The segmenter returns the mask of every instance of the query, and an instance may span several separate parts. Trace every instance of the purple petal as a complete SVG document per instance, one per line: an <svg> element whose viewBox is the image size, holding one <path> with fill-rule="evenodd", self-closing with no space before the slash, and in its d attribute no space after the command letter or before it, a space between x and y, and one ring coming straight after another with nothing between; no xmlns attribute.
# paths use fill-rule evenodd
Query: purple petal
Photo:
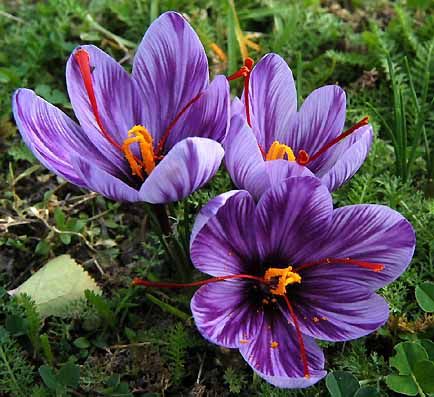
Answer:
<svg viewBox="0 0 434 397"><path fill-rule="evenodd" d="M148 128L149 123L145 117L144 102L139 96L136 88L127 72L111 57L103 51L92 45L86 45L78 48L85 50L89 55L92 74L92 81L99 113L103 126L112 139L120 145L127 138L128 132L134 125L141 124ZM75 55L78 49L76 49L68 60L66 68L66 76L68 92L75 114L81 125L90 138L117 166L121 170L127 175L129 171L128 164L125 160L123 153L106 139L96 121Z"/></svg>
<svg viewBox="0 0 434 397"><path fill-rule="evenodd" d="M190 246L194 240L198 233L207 222L212 217L217 213L218 209L226 203L227 199L231 197L239 192L238 190L233 190L221 194L217 196L212 199L201 209L199 213L196 217L195 222L193 226L190 241Z"/></svg>
<svg viewBox="0 0 434 397"><path fill-rule="evenodd" d="M163 133L176 116L186 105L190 101L206 88L208 84L208 63L205 51L197 35L189 24L180 14L173 12L166 12L153 22L147 31L137 51L133 67L133 78L137 83L141 90L142 99L149 114L149 126L156 141L160 140Z"/></svg>
<svg viewBox="0 0 434 397"><path fill-rule="evenodd" d="M378 272L350 264L327 264L319 265L309 268L309 276L327 280L332 278L336 280L346 282L350 280L373 291L386 285L394 280L405 271L412 258L415 246L415 233L410 223L399 213L387 207L379 205L353 205L334 210L330 230L321 236L322 243L303 259L305 263L326 258L346 258L380 264L384 265L384 269Z"/></svg>
<svg viewBox="0 0 434 397"><path fill-rule="evenodd" d="M319 278L307 270L301 272L302 280L300 285L293 295L294 309L298 314L298 318L302 332L317 339L332 341L346 341L364 336L376 330L386 322L388 317L388 304L382 297L355 283L350 280L344 281L333 278Z"/></svg>
<svg viewBox="0 0 434 397"><path fill-rule="evenodd" d="M373 135L372 127L368 125L357 129L351 136L353 142L349 144L347 150L340 155L338 159L333 159L333 165L328 170L326 166L321 169L321 180L324 185L328 187L329 191L334 191L350 179L358 170L362 165L366 158L372 145ZM323 170L327 171L324 174Z"/></svg>
<svg viewBox="0 0 434 397"><path fill-rule="evenodd" d="M229 124L230 106L229 85L225 76L217 76L203 93L198 100L191 105L188 109L177 121L169 133L165 147L167 151L183 138L195 136L209 138L221 143L226 135Z"/></svg>
<svg viewBox="0 0 434 397"><path fill-rule="evenodd" d="M14 118L24 141L41 163L50 170L74 184L85 187L86 183L75 170L70 159L70 155L76 153L86 156L92 156L92 151L98 152L81 128L60 110L36 95L33 91L26 89L19 89L14 94L12 102Z"/></svg>
<svg viewBox="0 0 434 397"><path fill-rule="evenodd" d="M261 195L270 185L266 173L264 160L253 132L240 115L232 117L229 131L225 143L225 165L233 181L238 188L248 190L257 200Z"/></svg>
<svg viewBox="0 0 434 397"><path fill-rule="evenodd" d="M307 167L299 165L298 163L280 159L265 162L265 170L268 177L270 186L275 186L279 184L283 181L291 177L316 177Z"/></svg>
<svg viewBox="0 0 434 397"><path fill-rule="evenodd" d="M140 196L142 200L151 203L167 203L177 201L186 197L207 183L214 175L217 171L221 163L224 153L223 149L220 144L207 138L200 138L197 137L185 139L175 145L156 167L144 182L140 190Z"/></svg>
<svg viewBox="0 0 434 397"><path fill-rule="evenodd" d="M244 118L245 121L245 108L243 102L237 97L235 97L232 101L230 110L231 118L232 118L236 115L238 115Z"/></svg>
<svg viewBox="0 0 434 397"><path fill-rule="evenodd" d="M219 208L214 216L209 218L207 222L197 234L191 246L191 258L195 267L202 272L215 276L220 276L234 274L245 273L249 274L252 266L256 265L256 245L254 231L254 218L255 204L253 199L248 192L240 191L226 199L226 203Z"/></svg>
<svg viewBox="0 0 434 397"><path fill-rule="evenodd" d="M327 143L336 137L341 133L345 123L346 103L345 93L340 87L333 85L329 85L315 90L307 97L296 116L292 118L289 126L277 135L277 139L291 147L296 154L302 149L312 156ZM309 167L315 174L333 153L336 148L331 148L316 160L309 164Z"/></svg>
<svg viewBox="0 0 434 397"><path fill-rule="evenodd" d="M262 146L266 152L276 138L276 136L287 133L289 129L289 121L291 117L297 110L297 99L295 86L291 70L286 63L279 55L270 53L263 57L255 66L250 76L250 102L252 117L252 125L255 133L261 146Z"/></svg>
<svg viewBox="0 0 434 397"><path fill-rule="evenodd" d="M281 261L288 264L295 263L309 253L312 242L328 230L332 215L332 199L327 189L317 178L307 177L294 177L286 180L266 192L261 198L257 206L256 213L258 224L256 233L260 254L262 261L273 260Z"/></svg>
<svg viewBox="0 0 434 397"><path fill-rule="evenodd" d="M239 346L240 353L252 368L264 379L275 386L283 388L304 388L312 385L316 383L326 375L324 369L324 357L322 352L313 339L308 336L302 336L306 350L310 378L304 378L303 364L300 353L300 346L296 334L295 329L283 315L274 312L272 315L267 313L255 339L248 343ZM277 342L279 346L275 347L270 346L272 342Z"/></svg>
<svg viewBox="0 0 434 397"><path fill-rule="evenodd" d="M135 189L126 184L126 183L97 166L92 160L77 156L74 156L71 160L77 172L90 190L97 192L108 198L116 201L129 202L135 202L140 201L139 192Z"/></svg>
<svg viewBox="0 0 434 397"><path fill-rule="evenodd" d="M191 302L191 308L196 325L203 337L213 343L229 348L235 348L255 337L261 326L263 319L263 312L257 311L255 306L250 302L251 286L250 282L238 280L232 280L203 286L194 295Z"/></svg>

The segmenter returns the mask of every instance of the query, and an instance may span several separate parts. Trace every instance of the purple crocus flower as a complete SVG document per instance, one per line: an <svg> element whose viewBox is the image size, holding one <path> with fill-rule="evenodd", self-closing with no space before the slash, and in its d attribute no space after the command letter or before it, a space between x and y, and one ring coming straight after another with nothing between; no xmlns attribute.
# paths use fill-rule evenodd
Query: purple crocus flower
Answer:
<svg viewBox="0 0 434 397"><path fill-rule="evenodd" d="M369 334L383 325L388 317L388 304L375 291L396 279L410 263L415 247L415 235L411 224L396 211L382 205L353 205L333 210L331 196L326 187L315 177L292 177L269 189L257 203L248 191L231 191L210 201L197 217L191 244L191 257L196 269L215 277L192 285L203 285L194 295L191 306L195 322L201 334L209 341L228 348L237 348L256 373L275 386L286 388L299 388L311 386L325 376L323 354L313 338L329 341L346 341ZM136 281L136 284L153 285L145 283Z"/></svg>
<svg viewBox="0 0 434 397"><path fill-rule="evenodd" d="M276 54L268 54L261 59L252 70L253 62L248 59L243 67L229 79L245 78L243 102L236 98L232 105L231 125L225 143L225 162L232 179L238 188L246 189L257 198L280 178L299 175L316 175L332 192L351 178L360 167L368 154L372 141L373 134L371 126L367 124L367 118L363 119L353 127L342 133L345 121L346 103L345 93L340 87L333 85L321 87L310 93L297 113L297 96L292 73L285 61Z"/></svg>
<svg viewBox="0 0 434 397"><path fill-rule="evenodd" d="M224 76L217 76L210 84L207 59L204 49L197 35L185 19L179 13L167 12L159 17L148 29L137 51L131 77L114 59L93 45L82 46L73 51L66 68L67 87L73 109L80 126L58 109L27 89L18 89L13 96L13 111L16 122L25 142L41 162L49 169L74 184L98 192L111 199L134 202L165 203L180 200L205 184L217 172L224 153L220 144L227 132L230 105L228 82Z"/></svg>

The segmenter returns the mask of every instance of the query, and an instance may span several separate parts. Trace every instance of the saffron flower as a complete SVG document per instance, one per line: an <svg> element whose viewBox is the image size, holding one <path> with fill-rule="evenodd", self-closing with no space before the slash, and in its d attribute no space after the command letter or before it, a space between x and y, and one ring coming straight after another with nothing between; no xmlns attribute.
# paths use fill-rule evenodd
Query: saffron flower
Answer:
<svg viewBox="0 0 434 397"><path fill-rule="evenodd" d="M310 386L325 376L323 353L314 340L346 341L367 335L382 326L388 318L388 304L375 291L396 279L410 263L415 247L415 235L411 224L396 211L382 205L353 205L333 210L331 194L316 177L291 177L265 192L257 203L248 191L231 191L213 199L202 209L196 220L191 241L191 257L195 267L213 278L186 284L158 283L136 279L134 285L171 288L199 286L190 304L197 328L206 339L220 346L239 349L243 357L256 373L273 385L284 388L301 388Z"/></svg>
<svg viewBox="0 0 434 397"><path fill-rule="evenodd" d="M244 90L241 102L237 97L233 102L231 124L225 143L225 162L232 179L238 188L248 190L257 198L277 181L288 176L313 175L319 178L330 191L334 191L351 178L363 163L369 151L374 135L366 117L343 133L346 111L346 93L336 85L325 86L315 90L304 101L299 111L297 111L297 94L291 70L283 59L276 54L267 54L253 67L252 59L247 59L243 67L227 79L244 78Z"/></svg>
<svg viewBox="0 0 434 397"><path fill-rule="evenodd" d="M36 156L47 168L74 184L98 192L111 199L132 202L167 203L182 199L209 181L219 167L224 153L221 143L227 132L230 102L228 82L224 76L217 76L210 84L207 58L203 47L197 35L185 19L178 13L168 12L159 17L148 29L136 53L131 77L114 59L93 45L81 46L73 51L66 68L67 87L72 106L79 125L58 109L27 89L18 89L13 96L13 112L18 127L25 142Z"/></svg>

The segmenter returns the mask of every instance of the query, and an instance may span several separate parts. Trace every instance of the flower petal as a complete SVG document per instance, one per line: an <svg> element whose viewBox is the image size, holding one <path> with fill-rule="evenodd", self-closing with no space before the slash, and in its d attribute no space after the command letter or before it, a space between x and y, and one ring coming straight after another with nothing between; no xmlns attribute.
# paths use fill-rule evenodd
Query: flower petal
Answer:
<svg viewBox="0 0 434 397"><path fill-rule="evenodd" d="M176 116L186 105L190 101L206 88L208 84L208 63L205 51L196 33L184 18L176 12L166 12L153 22L147 31L136 53L133 66L133 78L141 89L141 94L150 118L149 126L156 141L160 140L163 133Z"/></svg>
<svg viewBox="0 0 434 397"><path fill-rule="evenodd" d="M380 296L350 280L344 281L333 278L317 278L314 272L309 272L307 269L301 273L302 282L293 295L294 309L298 314L298 318L302 332L317 339L332 341L344 341L358 338L366 335L378 329L387 321L389 311L387 302Z"/></svg>
<svg viewBox="0 0 434 397"><path fill-rule="evenodd" d="M312 156L326 144L336 137L341 133L345 123L346 103L346 99L345 92L339 87L335 85L328 85L315 90L307 97L296 116L292 118L289 126L283 131L279 129L278 140L291 147L296 154L302 149ZM331 148L327 152L308 165L315 174L333 153L336 148Z"/></svg>
<svg viewBox="0 0 434 397"><path fill-rule="evenodd" d="M309 253L312 242L328 230L332 214L332 200L330 194L317 178L309 177L294 177L285 180L278 185L274 186L263 195L258 203L256 211L257 225L256 237L262 262L273 259L273 261L281 261L286 264L297 263L299 259Z"/></svg>
<svg viewBox="0 0 434 397"><path fill-rule="evenodd" d="M210 200L200 211L195 220L192 230L190 241L190 245L192 244L197 234L208 221L212 217L217 213L218 209L226 203L227 199L231 197L239 192L238 190L233 190L226 192L219 195Z"/></svg>
<svg viewBox="0 0 434 397"><path fill-rule="evenodd" d="M73 156L71 160L77 172L90 190L97 192L110 199L123 202L135 202L140 201L139 192L121 180L99 167L90 160L79 156Z"/></svg>
<svg viewBox="0 0 434 397"><path fill-rule="evenodd" d="M415 248L415 234L411 225L402 215L390 208L379 205L353 205L334 210L330 229L321 236L321 244L314 249L309 255L304 258L305 263L326 258L349 258L384 265L384 269L378 272L349 264L330 264L317 265L309 268L309 274L320 279L333 279L345 282L350 280L373 291L386 285L394 280L403 273L410 262Z"/></svg>
<svg viewBox="0 0 434 397"><path fill-rule="evenodd" d="M298 163L280 159L275 160L267 161L265 163L265 169L269 182L269 186L275 186L279 184L283 181L291 177L316 177L307 167L299 165Z"/></svg>
<svg viewBox="0 0 434 397"><path fill-rule="evenodd" d="M225 149L225 165L233 181L238 188L248 190L257 200L265 190L270 186L265 169L265 162L261 153L255 137L251 129L240 115L232 117L229 131L224 145Z"/></svg>
<svg viewBox="0 0 434 397"><path fill-rule="evenodd" d="M354 140L349 146L344 153L341 154L338 159L334 161L332 167L327 170L327 166L323 166L321 171L326 170L326 173L322 172L321 180L324 185L328 187L329 191L334 191L350 179L358 170L362 165L366 158L372 145L373 135L372 127L368 125L360 128L352 134L351 138Z"/></svg>
<svg viewBox="0 0 434 397"><path fill-rule="evenodd" d="M247 281L235 280L222 282L203 286L194 294L191 303L191 308L196 325L203 337L213 343L229 348L235 348L255 337L261 326L263 319L263 313L257 311L255 306L250 301L249 296L251 292L251 283Z"/></svg>
<svg viewBox="0 0 434 397"><path fill-rule="evenodd" d="M263 378L268 382L275 386L283 388L304 388L312 385L316 383L326 375L326 371L323 370L324 366L324 355L313 339L308 336L302 336L306 350L310 378L304 378L303 364L300 353L300 346L296 334L295 329L284 316L275 312L272 315L266 312L266 315L259 331L255 339L250 342L239 346L240 352L249 365ZM277 342L277 346L272 347L271 342Z"/></svg>
<svg viewBox="0 0 434 397"><path fill-rule="evenodd" d="M218 142L223 142L229 125L230 107L229 85L225 76L216 76L208 88L204 90L200 98L190 106L186 112L182 115L168 134L167 142L165 146L166 152L182 139L195 136L213 139Z"/></svg>
<svg viewBox="0 0 434 397"><path fill-rule="evenodd" d="M14 117L24 141L41 163L50 170L74 184L85 187L86 183L79 175L74 168L70 160L70 155L74 153L78 153L84 156L92 156L94 151L96 156L98 151L84 133L82 129L60 110L38 96L33 91L26 89L19 89L14 93L12 103Z"/></svg>
<svg viewBox="0 0 434 397"><path fill-rule="evenodd" d="M88 52L91 67L92 83L98 107L98 111L103 125L108 134L120 145L127 137L128 132L135 124L141 124L148 128L149 123L146 119L143 103L133 82L127 72L111 57L103 51L92 45L86 45L79 48ZM66 68L66 76L68 92L75 114L81 125L92 141L98 147L126 174L130 172L122 152L108 141L103 135L94 115L75 54L80 49L76 49L69 58Z"/></svg>
<svg viewBox="0 0 434 397"><path fill-rule="evenodd" d="M247 191L239 191L227 199L225 204L220 207L214 216L209 218L207 222L197 234L192 244L190 252L192 261L195 267L202 272L215 276L221 276L233 274L245 273L249 274L256 261L256 256L254 228L252 221L254 218L255 204L253 199Z"/></svg>
<svg viewBox="0 0 434 397"><path fill-rule="evenodd" d="M292 73L286 62L279 55L271 53L263 57L255 66L250 76L250 102L252 117L252 126L260 144L266 152L278 135L286 133L289 128L289 121L291 117L297 110L297 98L295 86Z"/></svg>
<svg viewBox="0 0 434 397"><path fill-rule="evenodd" d="M151 173L144 182L140 190L140 196L142 200L151 203L167 203L177 201L186 197L207 183L214 175L217 171L221 163L224 153L222 146L218 143L207 138L201 138L196 137L185 139L175 145Z"/></svg>

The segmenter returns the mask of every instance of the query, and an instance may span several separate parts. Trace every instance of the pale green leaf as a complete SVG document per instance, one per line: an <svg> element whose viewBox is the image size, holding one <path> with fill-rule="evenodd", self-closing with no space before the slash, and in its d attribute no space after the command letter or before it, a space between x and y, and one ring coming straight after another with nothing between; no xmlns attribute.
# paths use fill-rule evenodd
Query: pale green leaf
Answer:
<svg viewBox="0 0 434 397"><path fill-rule="evenodd" d="M39 312L42 317L52 316L67 316L67 309L71 303L83 299L85 290L90 290L97 294L101 294L101 290L94 280L89 275L89 274L68 255L62 255L50 261L16 289L9 292L13 295L23 293L29 295L35 303Z"/></svg>

